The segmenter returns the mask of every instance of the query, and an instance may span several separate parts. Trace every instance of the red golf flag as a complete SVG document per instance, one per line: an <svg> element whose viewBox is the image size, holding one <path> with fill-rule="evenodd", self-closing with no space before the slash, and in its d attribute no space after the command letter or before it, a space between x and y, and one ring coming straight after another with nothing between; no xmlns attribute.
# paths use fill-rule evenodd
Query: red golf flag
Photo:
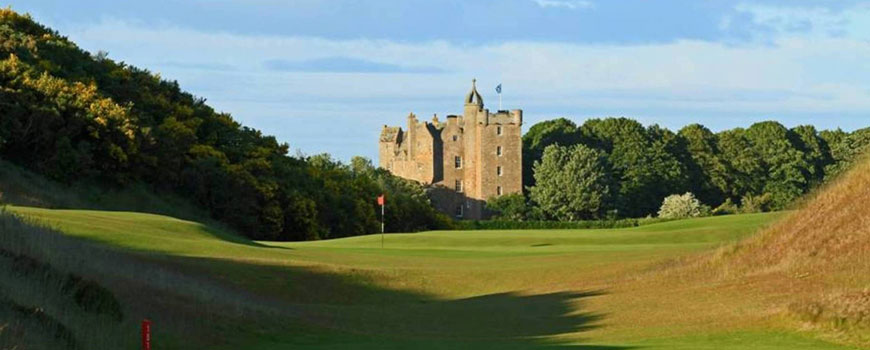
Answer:
<svg viewBox="0 0 870 350"><path fill-rule="evenodd" d="M378 205L382 205L382 207L385 203L385 197L382 193L382 195L378 196L377 201L378 201Z"/></svg>

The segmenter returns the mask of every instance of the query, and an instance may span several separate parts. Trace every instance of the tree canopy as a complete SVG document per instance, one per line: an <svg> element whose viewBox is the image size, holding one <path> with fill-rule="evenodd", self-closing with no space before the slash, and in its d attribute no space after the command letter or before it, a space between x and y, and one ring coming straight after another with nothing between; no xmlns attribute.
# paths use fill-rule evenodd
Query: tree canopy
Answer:
<svg viewBox="0 0 870 350"><path fill-rule="evenodd" d="M581 144L567 147L554 144L545 148L541 160L534 163L534 170L536 185L530 189L530 196L540 207L545 216L554 219L565 221L572 221L598 218L605 208L609 205L611 181L609 177L609 171L604 153Z"/></svg>
<svg viewBox="0 0 870 350"><path fill-rule="evenodd" d="M647 126L628 118L589 119L578 126L566 119L547 121L532 126L524 138L524 163L536 164L544 159L542 150L552 145L570 146L581 145L599 151L608 167L606 176L612 179L608 189L613 198L601 210L616 210L620 216L638 217L655 214L665 197L675 194L692 192L701 203L714 207L727 203L731 206L747 201L752 208L779 210L787 208L794 200L848 168L860 155L870 148L870 128L849 133L841 130L819 132L814 126L802 125L790 129L777 122L769 121L754 124L745 129L737 128L716 133L700 124L689 125L674 133L657 125ZM549 184L546 178L564 176L545 167L546 173L537 174L537 168L525 169L524 178L534 178L528 188L532 206L540 206L545 215L549 211L570 210L570 206L556 209L551 204L567 194L556 191L547 192L536 188L540 183Z"/></svg>

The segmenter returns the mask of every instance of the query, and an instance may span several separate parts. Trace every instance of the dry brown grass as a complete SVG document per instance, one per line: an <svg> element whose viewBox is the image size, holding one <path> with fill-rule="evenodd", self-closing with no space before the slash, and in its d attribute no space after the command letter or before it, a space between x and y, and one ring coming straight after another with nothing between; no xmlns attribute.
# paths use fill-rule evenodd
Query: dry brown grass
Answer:
<svg viewBox="0 0 870 350"><path fill-rule="evenodd" d="M820 189L797 206L796 210L749 239L723 247L713 252L687 255L654 263L598 286L611 292L612 296L589 302L590 308L606 314L611 325L588 335L607 338L611 334L635 334L639 338L673 333L674 336L721 329L787 328L805 331L832 342L870 348L870 157L838 180Z"/></svg>
<svg viewBox="0 0 870 350"><path fill-rule="evenodd" d="M806 269L811 274L820 270L827 270L858 266L866 268L870 266L862 262L870 256L870 157L838 180L820 190L803 205L801 209L793 213L754 239L746 242L739 247L732 258L733 261L753 270L789 270Z"/></svg>
<svg viewBox="0 0 870 350"><path fill-rule="evenodd" d="M821 332L825 337L852 344L866 346L870 345L870 260L870 158L867 158L838 180L821 189L804 203L801 208L752 239L718 251L712 259L705 260L707 264L727 279L738 280L762 279L773 294L787 296L780 301L773 301L771 309L781 311L799 327Z"/></svg>

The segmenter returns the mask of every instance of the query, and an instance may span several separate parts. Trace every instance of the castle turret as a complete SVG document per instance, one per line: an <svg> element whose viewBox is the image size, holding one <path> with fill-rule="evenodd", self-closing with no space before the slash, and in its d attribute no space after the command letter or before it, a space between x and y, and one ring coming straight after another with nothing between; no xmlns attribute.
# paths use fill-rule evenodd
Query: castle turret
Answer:
<svg viewBox="0 0 870 350"><path fill-rule="evenodd" d="M468 117L471 116L476 115L477 112L483 110L484 106L483 100L481 96L476 89L476 79L472 79L472 87L470 91L465 98L465 105L464 116Z"/></svg>

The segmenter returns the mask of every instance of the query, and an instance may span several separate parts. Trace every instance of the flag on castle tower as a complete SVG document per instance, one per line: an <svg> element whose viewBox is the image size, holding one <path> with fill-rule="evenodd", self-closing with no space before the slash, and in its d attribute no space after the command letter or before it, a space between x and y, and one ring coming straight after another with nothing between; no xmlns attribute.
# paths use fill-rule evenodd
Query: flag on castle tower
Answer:
<svg viewBox="0 0 870 350"><path fill-rule="evenodd" d="M500 82L496 87L496 89L495 89L498 95L499 99L499 106L498 110L501 111L502 109L502 98L501 94L502 90L502 85Z"/></svg>

